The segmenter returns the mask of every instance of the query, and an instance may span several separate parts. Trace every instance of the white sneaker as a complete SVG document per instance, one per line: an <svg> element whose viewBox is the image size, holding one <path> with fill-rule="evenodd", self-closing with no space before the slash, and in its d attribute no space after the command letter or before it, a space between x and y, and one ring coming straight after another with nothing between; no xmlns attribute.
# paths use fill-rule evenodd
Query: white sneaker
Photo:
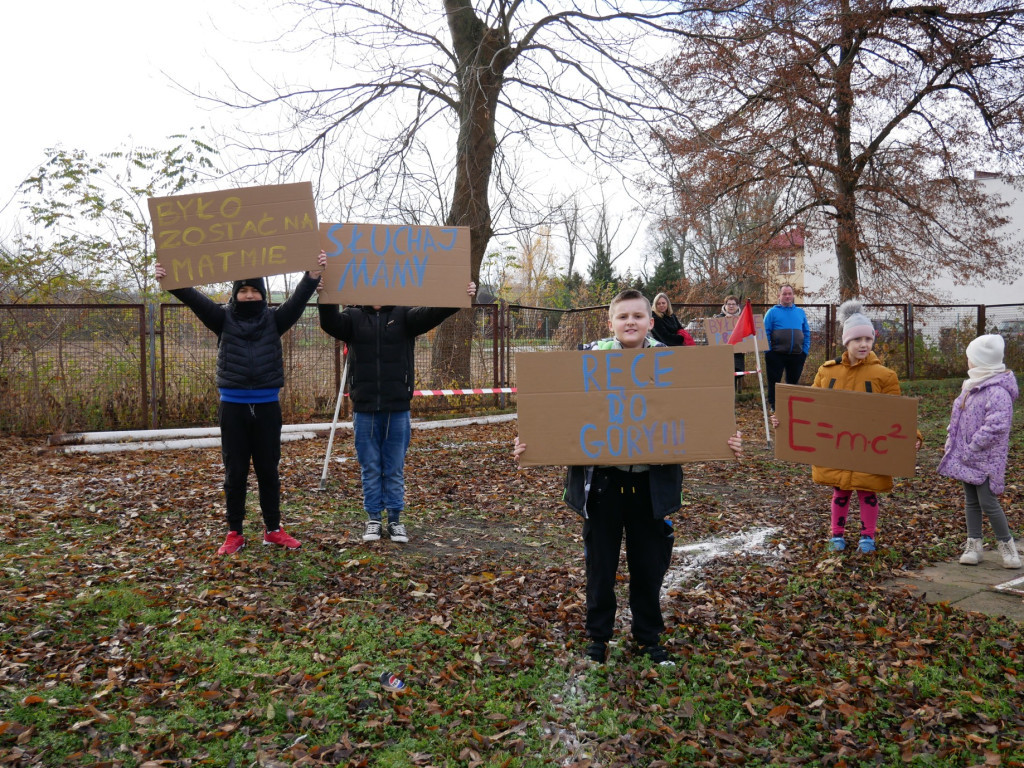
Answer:
<svg viewBox="0 0 1024 768"><path fill-rule="evenodd" d="M968 538L964 547L963 553L959 560L960 564L967 565L977 565L983 560L983 550L982 539L978 538Z"/></svg>
<svg viewBox="0 0 1024 768"><path fill-rule="evenodd" d="M997 542L998 551L1002 555L1004 568L1011 569L1019 569L1023 566L1016 548L1014 539L1012 538L1004 542L1001 541Z"/></svg>
<svg viewBox="0 0 1024 768"><path fill-rule="evenodd" d="M382 522L378 520L370 520L367 521L365 530L362 536L362 541L376 541L381 538L382 530Z"/></svg>

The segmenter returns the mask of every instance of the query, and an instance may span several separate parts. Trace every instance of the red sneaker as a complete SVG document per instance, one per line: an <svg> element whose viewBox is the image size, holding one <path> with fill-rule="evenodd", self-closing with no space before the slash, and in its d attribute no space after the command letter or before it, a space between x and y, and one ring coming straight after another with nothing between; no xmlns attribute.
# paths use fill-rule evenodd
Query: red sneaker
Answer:
<svg viewBox="0 0 1024 768"><path fill-rule="evenodd" d="M299 548L301 543L284 531L283 527L275 531L265 531L263 541L263 545L276 545L285 547L291 549Z"/></svg>
<svg viewBox="0 0 1024 768"><path fill-rule="evenodd" d="M221 555L232 554L238 551L244 547L245 543L243 535L233 531L229 531L223 543L218 550L217 554Z"/></svg>

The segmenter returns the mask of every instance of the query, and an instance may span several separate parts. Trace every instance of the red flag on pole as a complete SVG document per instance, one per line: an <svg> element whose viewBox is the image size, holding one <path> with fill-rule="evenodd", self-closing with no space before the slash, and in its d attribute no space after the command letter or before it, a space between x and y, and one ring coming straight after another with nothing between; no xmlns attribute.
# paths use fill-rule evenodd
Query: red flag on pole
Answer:
<svg viewBox="0 0 1024 768"><path fill-rule="evenodd" d="M756 333L751 304L748 298L734 328L730 335L727 343L731 345L735 344Z"/></svg>

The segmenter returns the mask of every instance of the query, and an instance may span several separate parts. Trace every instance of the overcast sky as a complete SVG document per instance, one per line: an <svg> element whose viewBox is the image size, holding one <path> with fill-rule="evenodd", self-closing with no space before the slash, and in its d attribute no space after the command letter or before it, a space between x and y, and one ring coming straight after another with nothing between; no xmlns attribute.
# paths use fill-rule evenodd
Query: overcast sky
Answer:
<svg viewBox="0 0 1024 768"><path fill-rule="evenodd" d="M263 70L274 56L274 45L258 43L272 38L276 29L273 15L247 13L231 1L179 0L171 3L140 3L133 0L53 0L39 3L19 2L6 5L0 30L0 69L4 74L3 150L0 154L0 207L7 205L18 184L39 166L47 148L82 149L93 155L125 145L162 147L167 136L180 133L200 135L202 126L228 129L236 116L214 111L173 84L172 79L197 92L223 91L224 76L217 67L218 62L234 75L249 80L256 62Z"/></svg>
<svg viewBox="0 0 1024 768"><path fill-rule="evenodd" d="M239 114L221 110L212 111L209 104L186 93L186 88L201 94L229 93L221 67L242 83L253 84L259 76L302 80L303 56L285 52L274 39L288 24L287 11L272 11L274 0L178 0L172 3L140 3L134 0L54 0L38 3L7 3L0 28L0 69L4 74L3 150L0 154L0 239L7 239L20 214L12 200L18 185L44 161L47 148L82 149L92 156L124 146L165 147L168 135L179 134L207 137L221 133L231 135ZM617 263L619 269L638 258L635 252ZM330 63L316 60L306 64L322 70ZM640 250L643 235L635 239L633 248ZM247 11L240 4L260 8L259 12Z"/></svg>

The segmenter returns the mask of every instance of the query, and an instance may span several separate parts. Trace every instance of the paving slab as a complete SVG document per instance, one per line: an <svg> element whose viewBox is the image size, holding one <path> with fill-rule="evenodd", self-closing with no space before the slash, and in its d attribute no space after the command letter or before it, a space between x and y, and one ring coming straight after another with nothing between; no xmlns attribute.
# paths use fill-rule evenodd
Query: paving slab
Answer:
<svg viewBox="0 0 1024 768"><path fill-rule="evenodd" d="M893 587L909 587L920 592L928 603L946 602L957 609L1007 617L1024 624L1024 570L1013 570L1003 568L998 554L986 552L986 558L978 566L963 566L957 561L938 563L916 571L908 572L886 583Z"/></svg>

